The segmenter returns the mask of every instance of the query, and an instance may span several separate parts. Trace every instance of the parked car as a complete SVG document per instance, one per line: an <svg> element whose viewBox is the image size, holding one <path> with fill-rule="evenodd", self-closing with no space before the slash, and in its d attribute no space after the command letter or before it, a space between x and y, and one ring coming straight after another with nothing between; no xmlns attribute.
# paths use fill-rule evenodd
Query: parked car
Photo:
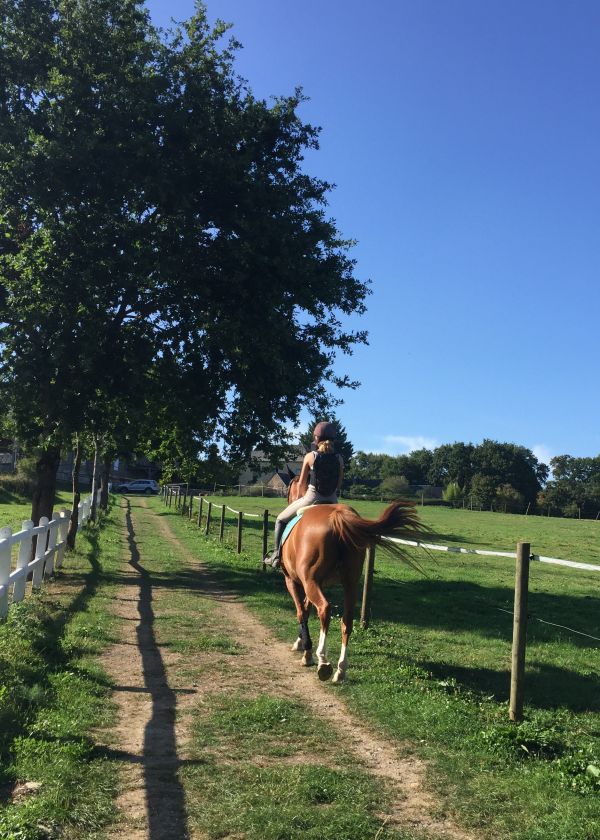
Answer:
<svg viewBox="0 0 600 840"><path fill-rule="evenodd" d="M137 479L129 481L123 482L115 484L117 492L130 493L157 494L159 491L159 485L157 481L150 479Z"/></svg>

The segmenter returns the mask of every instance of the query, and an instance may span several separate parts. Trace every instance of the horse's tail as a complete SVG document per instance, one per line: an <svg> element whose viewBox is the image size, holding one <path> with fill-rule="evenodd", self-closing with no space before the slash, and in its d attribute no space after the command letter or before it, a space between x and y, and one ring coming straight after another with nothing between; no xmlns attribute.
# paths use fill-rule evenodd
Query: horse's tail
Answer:
<svg viewBox="0 0 600 840"><path fill-rule="evenodd" d="M409 559L402 545L385 539L387 537L397 537L403 539L418 540L424 529L419 519L414 502L399 500L389 505L377 520L364 519L349 507L338 506L330 515L330 521L333 532L343 542L361 550L373 545L378 545L389 554L412 565L419 566Z"/></svg>

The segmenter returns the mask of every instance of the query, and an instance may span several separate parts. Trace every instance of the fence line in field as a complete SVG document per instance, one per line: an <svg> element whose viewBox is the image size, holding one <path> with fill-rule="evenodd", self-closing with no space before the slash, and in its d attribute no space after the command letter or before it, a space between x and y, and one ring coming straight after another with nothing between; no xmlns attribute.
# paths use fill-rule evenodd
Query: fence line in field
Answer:
<svg viewBox="0 0 600 840"><path fill-rule="evenodd" d="M227 505L210 501L208 496L202 495L196 495L198 491L180 490L186 485L164 485L163 490L163 499L169 507L174 499L176 507L184 507L190 514L194 502L197 498L200 503L204 501L211 506L211 510L224 508L234 514L247 518L262 519L275 516L267 510L262 514L257 514L235 509ZM517 552L468 548L435 544L389 537L388 540L412 547L444 552L515 559ZM600 565L586 563L536 554L531 554L531 559L538 562L569 567L586 571L600 571Z"/></svg>
<svg viewBox="0 0 600 840"><path fill-rule="evenodd" d="M560 565L587 571L600 571L600 566L532 554L528 543L518 543L516 552L467 548L389 537L388 541L426 550L491 557L509 558L516 561L514 610L510 611L491 604L487 604L513 616L513 635L509 715L512 720L519 721L523 716L523 708L527 619L531 618L538 621L596 641L600 640L593 635L528 614L527 609L529 570L530 560ZM213 507L221 510L219 539L223 541L225 509L237 515L237 554L241 553L243 517L260 518L261 515L236 510L226 505L214 503L200 494L196 524L201 528L203 503L207 502L205 534L209 534ZM365 558L363 591L360 621L363 628L368 627L371 607L375 553L375 546L367 548ZM181 500L181 486L164 486L163 491L163 502L170 507L175 499L175 507L181 507L181 512L192 518L194 495L193 490L186 507L188 488ZM263 557L266 552L269 510L263 512L263 530L262 539Z"/></svg>
<svg viewBox="0 0 600 840"><path fill-rule="evenodd" d="M21 530L13 533L12 527L4 527L0 529L0 618L6 617L10 604L22 601L26 594L26 583L31 574L31 590L38 590L42 587L44 579L53 574L55 569L60 569L63 563L71 511L63 508L50 519L41 517L36 527L31 519L23 521ZM89 521L91 515L92 499L91 494L78 504L79 521L82 526ZM13 547L18 546L15 561L15 568L12 569ZM31 559L34 538L36 538L34 555ZM100 490L97 494L97 504L100 500Z"/></svg>
<svg viewBox="0 0 600 840"><path fill-rule="evenodd" d="M516 552L495 551L430 544L419 541L404 540L399 538L390 537L385 539L389 541L429 550L466 554L470 554L486 556L505 557L514 559L516 556ZM600 565L590 564L574 561L548 557L536 554L531 554L531 559L544 563L567 566L573 568L590 571L600 571Z"/></svg>

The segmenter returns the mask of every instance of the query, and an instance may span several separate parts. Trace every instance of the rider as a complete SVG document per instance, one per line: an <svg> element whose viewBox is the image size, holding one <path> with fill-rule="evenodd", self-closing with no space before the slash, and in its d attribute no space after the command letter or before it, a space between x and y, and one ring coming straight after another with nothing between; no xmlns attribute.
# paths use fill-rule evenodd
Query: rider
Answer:
<svg viewBox="0 0 600 840"><path fill-rule="evenodd" d="M301 470L299 483L302 496L283 510L276 519L274 536L275 542L274 550L264 558L264 564L276 569L280 563L280 548L282 536L286 525L296 514L300 508L319 503L337 503L342 482L344 465L341 455L335 453L335 443L337 436L337 428L329 421L321 421L315 427L313 433L313 441L310 452L305 455Z"/></svg>

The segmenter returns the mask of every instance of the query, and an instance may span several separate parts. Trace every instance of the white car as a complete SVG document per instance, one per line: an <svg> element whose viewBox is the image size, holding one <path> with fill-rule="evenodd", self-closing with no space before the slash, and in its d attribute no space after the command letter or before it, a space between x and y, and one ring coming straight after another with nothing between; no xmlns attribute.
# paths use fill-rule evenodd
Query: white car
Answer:
<svg viewBox="0 0 600 840"><path fill-rule="evenodd" d="M159 490L159 485L155 480L149 479L138 479L125 482L117 483L115 484L117 492L129 493L158 494Z"/></svg>

